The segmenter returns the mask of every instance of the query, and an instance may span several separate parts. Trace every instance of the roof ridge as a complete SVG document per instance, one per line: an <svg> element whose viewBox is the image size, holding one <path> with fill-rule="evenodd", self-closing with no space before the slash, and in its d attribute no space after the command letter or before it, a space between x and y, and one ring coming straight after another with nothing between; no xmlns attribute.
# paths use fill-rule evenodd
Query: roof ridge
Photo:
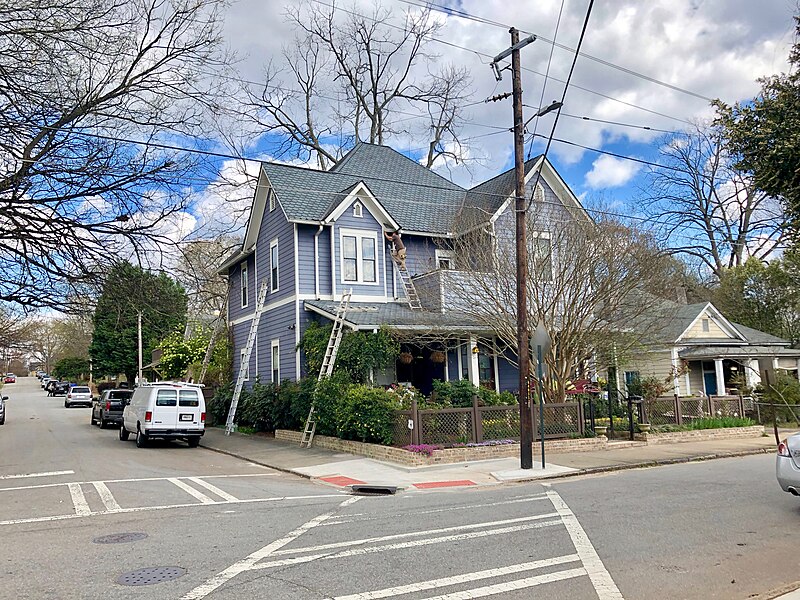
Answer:
<svg viewBox="0 0 800 600"><path fill-rule="evenodd" d="M474 186L468 189L468 191L473 191L477 189L477 188L508 174L510 172L514 171L515 167L512 167L482 182L474 185ZM524 162L524 165L526 165L530 162L534 162L538 160L542 155L540 154L533 158L529 159Z"/></svg>

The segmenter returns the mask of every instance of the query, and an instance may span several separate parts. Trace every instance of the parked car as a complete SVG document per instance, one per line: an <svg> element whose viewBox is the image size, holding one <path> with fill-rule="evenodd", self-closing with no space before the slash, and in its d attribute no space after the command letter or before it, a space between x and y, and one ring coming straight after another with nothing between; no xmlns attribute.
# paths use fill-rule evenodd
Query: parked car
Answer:
<svg viewBox="0 0 800 600"><path fill-rule="evenodd" d="M99 424L100 428L105 428L110 424L121 425L123 412L125 406L132 396L133 390L110 389L103 392L101 396L95 399L92 406L91 424Z"/></svg>
<svg viewBox="0 0 800 600"><path fill-rule="evenodd" d="M8 399L8 396L0 396L0 425L3 425L5 423L6 415L6 406L5 404Z"/></svg>
<svg viewBox="0 0 800 600"><path fill-rule="evenodd" d="M44 389L46 389L46 387L49 381L51 381L51 379L49 376L45 376L41 378L41 387Z"/></svg>
<svg viewBox="0 0 800 600"><path fill-rule="evenodd" d="M131 433L135 434L137 447L144 447L151 438L173 439L185 439L191 447L197 447L204 432L205 414L205 404L200 385L180 382L159 382L157 383L143 384L136 388L128 405L124 407L122 424L119 431L120 440L126 441Z"/></svg>
<svg viewBox="0 0 800 600"><path fill-rule="evenodd" d="M65 400L64 405L66 409L76 404L80 404L88 406L92 406L92 396L91 389L87 386L81 386L74 384L67 384Z"/></svg>
<svg viewBox="0 0 800 600"><path fill-rule="evenodd" d="M12 373L10 373L5 375L4 379L4 383L16 383L16 377L17 376Z"/></svg>
<svg viewBox="0 0 800 600"><path fill-rule="evenodd" d="M68 382L63 382L59 381L54 383L50 386L49 396L55 396L66 395L69 389L69 385Z"/></svg>
<svg viewBox="0 0 800 600"><path fill-rule="evenodd" d="M50 379L45 386L45 391L47 391L49 396L53 396L55 388L59 386L59 385L63 383L55 379Z"/></svg>
<svg viewBox="0 0 800 600"><path fill-rule="evenodd" d="M776 473L778 482L783 490L796 496L800 496L800 432L789 437L779 444L776 461Z"/></svg>

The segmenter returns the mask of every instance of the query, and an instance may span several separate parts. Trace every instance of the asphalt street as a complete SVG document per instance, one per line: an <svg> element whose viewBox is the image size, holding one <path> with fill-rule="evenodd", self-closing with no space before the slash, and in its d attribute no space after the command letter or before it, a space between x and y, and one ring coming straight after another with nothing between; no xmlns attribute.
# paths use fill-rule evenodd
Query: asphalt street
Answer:
<svg viewBox="0 0 800 600"><path fill-rule="evenodd" d="M492 598L515 599L545 597L553 600L581 598L749 598L800 578L795 539L800 513L800 501L780 491L774 479L774 457L765 455L678 465L555 481L479 488L405 492L385 497L363 497L183 443L156 443L144 449L118 439L117 432L89 425L89 408L64 409L62 398L47 398L33 378L3 388L9 397L7 423L0 427L0 598L171 598L184 600L250 598L361 600L398 597L402 600Z"/></svg>

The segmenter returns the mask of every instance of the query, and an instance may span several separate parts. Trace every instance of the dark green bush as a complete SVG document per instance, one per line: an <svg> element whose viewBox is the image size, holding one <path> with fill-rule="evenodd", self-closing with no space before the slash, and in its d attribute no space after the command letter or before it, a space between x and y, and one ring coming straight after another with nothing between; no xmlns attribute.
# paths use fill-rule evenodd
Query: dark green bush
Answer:
<svg viewBox="0 0 800 600"><path fill-rule="evenodd" d="M336 428L338 437L345 439L391 445L393 438L393 432L394 412L398 407L397 403L387 391L381 388L375 388L362 385L355 385L350 387L338 401L336 409Z"/></svg>
<svg viewBox="0 0 800 600"><path fill-rule="evenodd" d="M517 405L517 398L511 393L506 391L499 394L493 390L487 388L474 386L469 380L463 379L451 382L445 382L438 380L433 380L433 391L430 399L426 404L430 406L435 406L459 408L468 408L473 406L473 395L478 395L478 404L482 406L507 405Z"/></svg>
<svg viewBox="0 0 800 600"><path fill-rule="evenodd" d="M231 402L234 387L232 383L229 383L220 387L211 399L206 402L207 424L210 426L222 425L226 422L227 416Z"/></svg>

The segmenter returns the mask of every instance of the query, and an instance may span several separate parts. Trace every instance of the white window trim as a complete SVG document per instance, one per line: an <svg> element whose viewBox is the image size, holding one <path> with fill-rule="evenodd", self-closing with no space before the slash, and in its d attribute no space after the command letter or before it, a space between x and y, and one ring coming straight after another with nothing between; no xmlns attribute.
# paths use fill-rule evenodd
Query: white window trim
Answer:
<svg viewBox="0 0 800 600"><path fill-rule="evenodd" d="M249 271L246 260L240 264L240 300L241 308L247 308L249 304Z"/></svg>
<svg viewBox="0 0 800 600"><path fill-rule="evenodd" d="M554 254L552 246L551 234L547 231L538 231L532 233L531 238L534 239L547 239L550 243L550 277L547 281L553 281L555 277L555 273Z"/></svg>
<svg viewBox="0 0 800 600"><path fill-rule="evenodd" d="M276 207L276 199L275 195L274 190L270 188L268 191L269 212L275 211Z"/></svg>
<svg viewBox="0 0 800 600"><path fill-rule="evenodd" d="M710 332L710 328L711 320L707 317L701 319L701 331L704 333L708 333Z"/></svg>
<svg viewBox="0 0 800 600"><path fill-rule="evenodd" d="M280 339L276 339L271 341L270 366L270 376L272 380L272 383L276 384L280 383ZM277 381L275 380L274 375L276 369L278 373ZM276 352L275 352L277 348L277 361L275 361ZM272 363L277 362L277 369L275 364Z"/></svg>
<svg viewBox="0 0 800 600"><path fill-rule="evenodd" d="M246 367L244 381L249 381L250 377L250 363L249 359L246 363ZM241 364L245 364L245 360L246 348L241 348L240 351L240 367L241 369Z"/></svg>
<svg viewBox="0 0 800 600"><path fill-rule="evenodd" d="M280 264L279 254L278 239L274 238L270 243L269 265L270 291L273 293L279 291L280 287L280 275L279 262ZM273 248L275 248L276 265L272 264L273 257ZM273 277L272 279L273 269L276 273L276 280L278 281L273 282ZM273 283L276 285L273 287Z"/></svg>
<svg viewBox="0 0 800 600"><path fill-rule="evenodd" d="M340 282L344 285L360 285L377 286L381 284L379 251L382 246L378 244L378 234L374 231L347 229L341 228L339 231ZM357 279L353 281L345 280L344 275L345 270L343 240L345 236L356 237ZM367 238L374 240L375 258L375 281L364 281L363 277L364 273L363 266L363 250L362 239Z"/></svg>
<svg viewBox="0 0 800 600"><path fill-rule="evenodd" d="M454 267L453 261L454 255L453 251L449 250L445 250L435 249L435 258L436 270L441 269L440 265L440 261L446 261L449 265L448 270L452 270Z"/></svg>
<svg viewBox="0 0 800 600"><path fill-rule="evenodd" d="M357 218L363 218L363 206L360 201L359 203L358 201L353 204L353 216Z"/></svg>

